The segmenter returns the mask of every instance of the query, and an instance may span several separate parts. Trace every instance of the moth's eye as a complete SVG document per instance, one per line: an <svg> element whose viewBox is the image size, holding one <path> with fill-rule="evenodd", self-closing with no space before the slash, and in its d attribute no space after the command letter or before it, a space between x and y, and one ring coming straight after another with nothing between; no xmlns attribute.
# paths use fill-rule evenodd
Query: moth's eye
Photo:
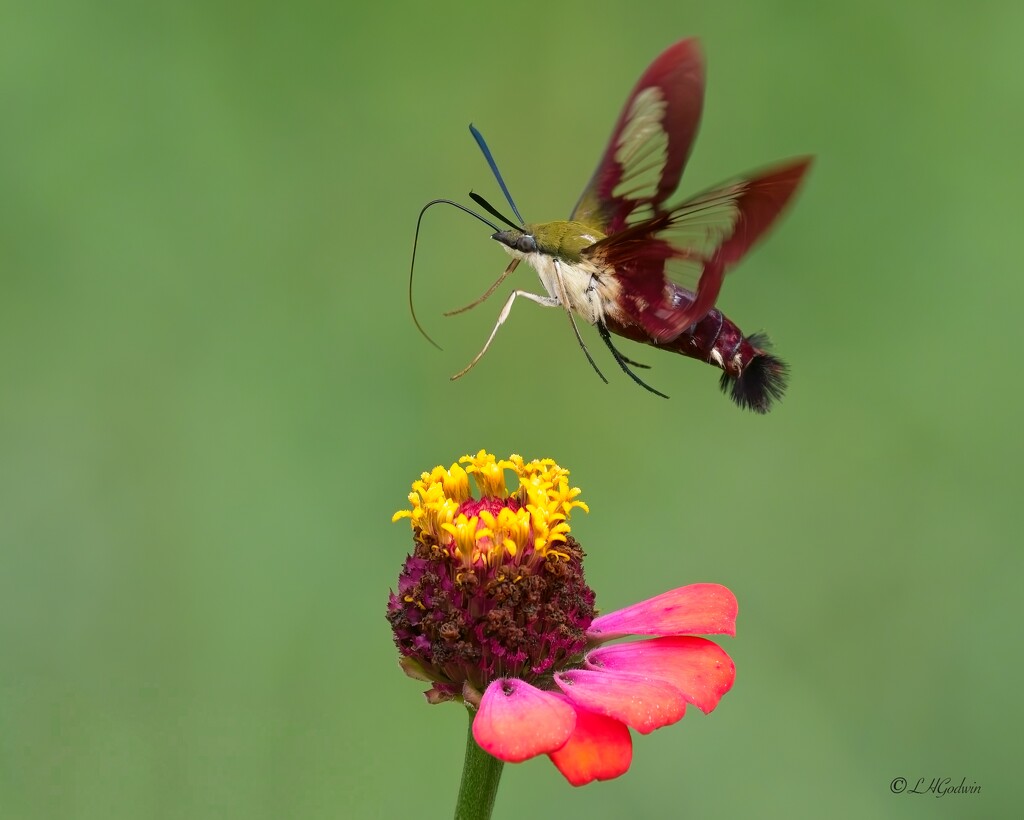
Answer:
<svg viewBox="0 0 1024 820"><path fill-rule="evenodd" d="M537 251L537 245L534 237L528 234L523 234L517 241L516 245L518 250L524 253L532 253Z"/></svg>

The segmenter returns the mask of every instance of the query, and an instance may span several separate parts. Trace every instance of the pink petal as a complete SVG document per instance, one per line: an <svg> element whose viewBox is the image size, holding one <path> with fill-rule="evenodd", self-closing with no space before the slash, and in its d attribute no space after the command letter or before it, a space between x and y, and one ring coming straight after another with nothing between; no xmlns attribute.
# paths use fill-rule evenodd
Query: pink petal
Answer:
<svg viewBox="0 0 1024 820"><path fill-rule="evenodd" d="M735 634L735 623L738 607L735 597L728 588L716 584L694 584L670 591L595 619L588 630L588 636L601 642L625 635Z"/></svg>
<svg viewBox="0 0 1024 820"><path fill-rule="evenodd" d="M558 695L540 690L518 679L504 678L493 681L484 692L478 712L473 722L473 735L479 746L491 755L507 762L519 762L543 753L555 751L565 743L573 731L576 721L576 711Z"/></svg>
<svg viewBox="0 0 1024 820"><path fill-rule="evenodd" d="M572 785L581 786L596 780L608 780L624 774L630 767L632 755L632 744L630 732L626 726L617 720L588 711L577 711L576 726L568 741L559 750L549 753L550 759Z"/></svg>
<svg viewBox="0 0 1024 820"><path fill-rule="evenodd" d="M686 700L682 692L668 682L640 675L616 672L584 670L577 669L558 673L554 677L556 683L579 710L595 712L618 720L645 734L681 719L685 712Z"/></svg>
<svg viewBox="0 0 1024 820"><path fill-rule="evenodd" d="M608 646L590 652L586 659L588 668L599 670L624 672L644 675L669 682L683 693L688 701L707 713L714 709L723 695L732 687L735 677L735 665L727 653L714 642L699 637L664 637Z"/></svg>

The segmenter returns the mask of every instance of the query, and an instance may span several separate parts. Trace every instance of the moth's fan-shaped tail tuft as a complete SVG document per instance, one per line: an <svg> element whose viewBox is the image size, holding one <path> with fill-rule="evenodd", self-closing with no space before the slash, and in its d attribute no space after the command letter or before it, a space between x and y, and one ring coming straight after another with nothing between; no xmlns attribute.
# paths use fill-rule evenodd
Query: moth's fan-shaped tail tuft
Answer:
<svg viewBox="0 0 1024 820"><path fill-rule="evenodd" d="M737 377L723 372L720 381L720 387L739 407L763 414L768 412L775 401L781 399L786 389L788 381L788 366L780 359L769 353L770 343L767 337L762 334L754 334L746 339L755 349L755 354Z"/></svg>

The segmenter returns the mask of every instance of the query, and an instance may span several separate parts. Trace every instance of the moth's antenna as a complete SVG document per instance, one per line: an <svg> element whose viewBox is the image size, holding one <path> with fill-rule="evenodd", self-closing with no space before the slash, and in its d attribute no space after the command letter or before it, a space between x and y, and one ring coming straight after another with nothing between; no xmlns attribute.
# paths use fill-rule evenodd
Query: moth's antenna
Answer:
<svg viewBox="0 0 1024 820"><path fill-rule="evenodd" d="M499 212L486 200L480 195L471 191L469 194L470 198L493 216L515 230L520 230L521 228Z"/></svg>
<svg viewBox="0 0 1024 820"><path fill-rule="evenodd" d="M486 159L515 216L518 218L521 226L525 226L525 222L519 212L498 169L491 153L481 133L470 123L469 128L473 136Z"/></svg>
<svg viewBox="0 0 1024 820"><path fill-rule="evenodd" d="M427 209L437 204L448 204L455 207L472 216L487 225L497 233L501 230L498 226L479 214L456 202L446 199L434 199L427 203L421 210L417 220L414 238L414 244L410 268L409 287L408 293L410 311L415 325L421 334L433 345L440 350L441 348L424 329L417 318L414 306L413 293L413 278L419 233L422 219Z"/></svg>

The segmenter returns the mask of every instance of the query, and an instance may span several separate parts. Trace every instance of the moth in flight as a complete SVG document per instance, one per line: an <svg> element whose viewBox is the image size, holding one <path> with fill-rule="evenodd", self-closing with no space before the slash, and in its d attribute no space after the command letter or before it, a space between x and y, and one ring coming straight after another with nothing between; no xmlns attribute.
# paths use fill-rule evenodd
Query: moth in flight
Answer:
<svg viewBox="0 0 1024 820"><path fill-rule="evenodd" d="M566 221L525 223L479 130L469 126L519 224L504 216L478 193L469 194L473 201L506 228L447 198L430 201L419 214L413 258L423 213L434 204L450 204L485 222L513 260L479 300L445 315L460 313L483 302L524 259L538 274L545 294L515 289L508 298L484 347L453 380L465 375L483 357L518 297L565 310L580 344L598 375L607 382L584 343L573 314L594 325L620 367L637 383L658 396L666 396L643 381L632 369L648 367L625 357L613 343L613 334L703 361L721 369L720 387L740 406L764 414L785 391L788 376L786 363L772 354L766 335L746 335L715 306L724 278L773 223L795 193L811 162L811 157L798 157L726 182L676 204L666 203L677 188L699 126L705 86L703 61L697 40L687 39L670 46L647 68L628 98L594 174ZM412 267L408 292L412 310ZM413 320L428 339L414 313Z"/></svg>

